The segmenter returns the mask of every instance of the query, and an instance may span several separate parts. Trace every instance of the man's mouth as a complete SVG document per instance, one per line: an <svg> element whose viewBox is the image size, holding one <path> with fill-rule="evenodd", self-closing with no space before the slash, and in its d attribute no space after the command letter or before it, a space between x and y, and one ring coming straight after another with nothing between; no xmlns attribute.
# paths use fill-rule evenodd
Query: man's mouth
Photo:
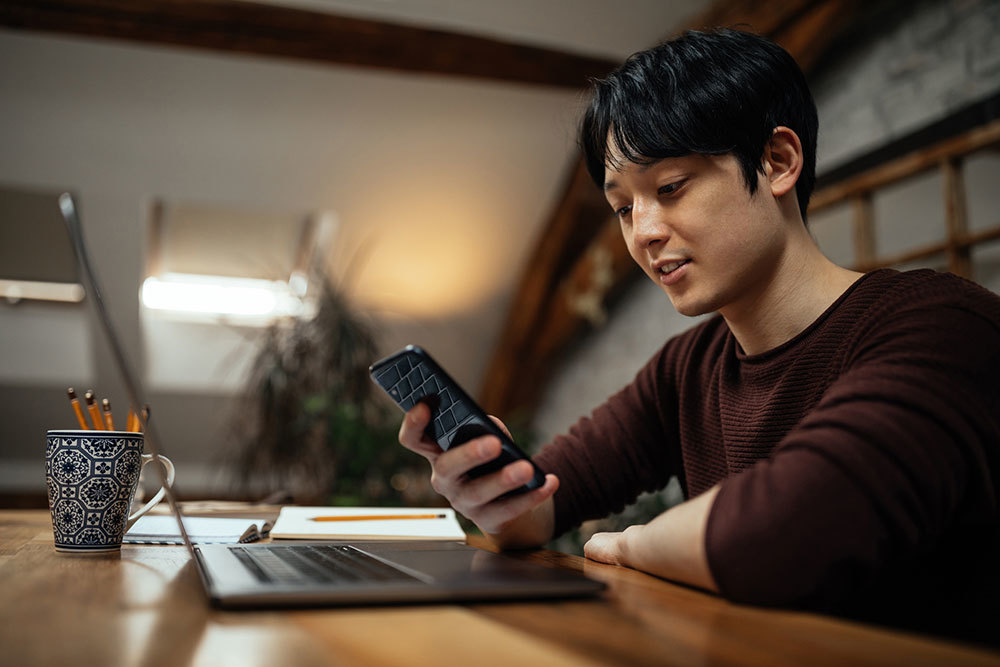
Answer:
<svg viewBox="0 0 1000 667"><path fill-rule="evenodd" d="M661 274L666 275L671 273L682 266L686 264L691 260L688 259L670 262L669 262L658 267L657 271Z"/></svg>

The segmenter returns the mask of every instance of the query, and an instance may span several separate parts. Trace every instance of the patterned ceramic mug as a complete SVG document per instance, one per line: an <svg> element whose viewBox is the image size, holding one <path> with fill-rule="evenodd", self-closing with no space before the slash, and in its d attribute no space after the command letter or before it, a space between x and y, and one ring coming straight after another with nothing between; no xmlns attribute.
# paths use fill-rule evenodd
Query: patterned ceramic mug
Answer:
<svg viewBox="0 0 1000 667"><path fill-rule="evenodd" d="M125 533L132 524L161 500L165 493L163 487L138 511L129 516L129 510L142 466L154 459L152 455L143 453L144 438L142 433L116 431L50 430L47 434L46 459L46 481L57 551L73 553L95 553L119 551ZM167 485L173 484L174 466L169 460L161 456L167 475Z"/></svg>

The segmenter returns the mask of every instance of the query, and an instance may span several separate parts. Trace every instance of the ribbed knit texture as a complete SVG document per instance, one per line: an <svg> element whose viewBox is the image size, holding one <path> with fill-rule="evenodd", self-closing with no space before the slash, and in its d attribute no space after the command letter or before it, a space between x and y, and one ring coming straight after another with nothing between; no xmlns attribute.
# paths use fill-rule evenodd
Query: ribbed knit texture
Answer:
<svg viewBox="0 0 1000 667"><path fill-rule="evenodd" d="M862 277L805 331L772 351L745 356L720 316L670 340L640 371L634 381L540 452L535 461L562 480L555 501L558 534L581 521L619 511L642 492L659 489L676 473L689 498L722 483L709 518L706 547L710 567L722 594L737 601L806 607L978 638L958 611L977 609L987 600L984 591L1000 594L995 571L1000 558L1000 522L997 509L1000 439L1000 298L972 283L947 274L880 270Z"/></svg>

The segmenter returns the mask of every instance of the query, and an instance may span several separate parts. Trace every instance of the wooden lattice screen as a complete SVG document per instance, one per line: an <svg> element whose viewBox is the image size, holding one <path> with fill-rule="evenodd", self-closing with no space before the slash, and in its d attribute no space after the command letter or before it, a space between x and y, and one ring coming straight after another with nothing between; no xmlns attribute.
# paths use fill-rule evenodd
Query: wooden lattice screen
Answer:
<svg viewBox="0 0 1000 667"><path fill-rule="evenodd" d="M888 162L817 191L811 202L810 215L846 202L851 202L855 269L863 272L880 267L904 265L927 259L945 253L948 271L972 279L971 251L974 246L1000 238L1000 211L995 226L972 233L967 227L966 191L963 172L963 161L972 153L992 148L1000 148L1000 119ZM879 189L934 169L942 170L944 189L945 226L943 240L911 249L901 253L880 255L875 245L875 223L872 207L873 194Z"/></svg>

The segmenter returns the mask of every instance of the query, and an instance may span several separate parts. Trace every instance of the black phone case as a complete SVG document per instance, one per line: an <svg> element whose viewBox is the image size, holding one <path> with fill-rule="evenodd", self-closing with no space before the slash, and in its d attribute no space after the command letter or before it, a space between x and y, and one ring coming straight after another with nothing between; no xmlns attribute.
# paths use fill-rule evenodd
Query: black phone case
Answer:
<svg viewBox="0 0 1000 667"><path fill-rule="evenodd" d="M432 419L425 432L432 439L444 450L463 444L477 437L489 434L498 437L502 446L502 452L496 459L471 469L468 473L469 477L477 477L493 472L518 459L529 460L534 468L534 478L512 493L523 492L542 486L546 475L486 414L436 362L421 348L411 345L398 352L373 364L369 369L374 382L384 389L405 413L419 401L429 404Z"/></svg>

